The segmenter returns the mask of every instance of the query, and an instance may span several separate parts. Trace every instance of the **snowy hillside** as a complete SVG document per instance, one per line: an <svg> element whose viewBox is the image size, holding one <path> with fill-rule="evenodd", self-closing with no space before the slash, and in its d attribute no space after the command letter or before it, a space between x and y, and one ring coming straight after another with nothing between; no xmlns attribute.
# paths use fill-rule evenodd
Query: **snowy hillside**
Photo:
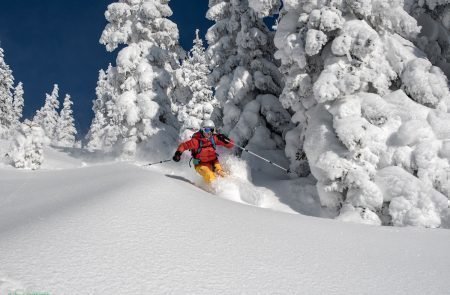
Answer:
<svg viewBox="0 0 450 295"><path fill-rule="evenodd" d="M190 1L148 0L117 0L110 2L99 16L107 21L99 39L114 59L107 68L100 69L92 108L94 115L87 135L79 132L75 127L87 124L88 114L74 116L87 104L78 104L66 93L63 103L59 85L55 84L31 119L22 116L31 112L24 99L24 85L15 78L4 51L0 47L0 138L13 143L9 149L1 150L0 156L8 155L7 165L29 169L63 169L88 166L93 157L102 162L116 159L134 161L173 159L177 161L182 153L189 150L195 156L199 173L208 179L223 172L215 161L212 171L216 145L233 149L225 160L225 171L230 171L233 178L214 184L214 195L239 202L280 211L381 226L413 226L429 228L450 228L450 48L450 0L398 1L362 0L250 0L246 1L226 0L200 1L209 22L191 31L195 39L187 45L179 26L176 8ZM191 171L168 165L164 171L198 184ZM60 150L76 156L78 160L52 154L50 146L58 146ZM196 17L186 19L191 25L203 23ZM199 137L189 144L183 142L194 134ZM219 137L208 140L210 132ZM79 55L74 46L71 56ZM261 169L271 174L261 176ZM249 167L259 175L251 175Z"/></svg>
<svg viewBox="0 0 450 295"><path fill-rule="evenodd" d="M46 157L53 167L34 172L17 170L3 165L0 170L0 295L16 290L54 294L242 294L444 294L450 290L450 250L450 231L439 229L402 228L367 226L274 211L236 203L208 193L193 185L177 171L181 166L142 168L130 163L86 164L54 150Z"/></svg>

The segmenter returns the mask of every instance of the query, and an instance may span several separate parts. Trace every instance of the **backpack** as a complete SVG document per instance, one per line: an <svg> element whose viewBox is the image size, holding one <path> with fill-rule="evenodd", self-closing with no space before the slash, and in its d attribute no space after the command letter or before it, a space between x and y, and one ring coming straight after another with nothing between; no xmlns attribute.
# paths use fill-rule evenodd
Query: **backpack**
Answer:
<svg viewBox="0 0 450 295"><path fill-rule="evenodd" d="M194 166L199 164L200 163L200 159L196 158L198 154L200 154L203 147L203 141L199 140L199 148L196 150L191 150L192 157L191 158L189 162L189 167L191 167L191 161L193 162ZM214 150L216 150L216 145L214 137L214 135L210 137L210 141ZM195 138L193 137L199 132L197 132L193 134L191 138ZM218 155L216 152L216 156L218 157Z"/></svg>

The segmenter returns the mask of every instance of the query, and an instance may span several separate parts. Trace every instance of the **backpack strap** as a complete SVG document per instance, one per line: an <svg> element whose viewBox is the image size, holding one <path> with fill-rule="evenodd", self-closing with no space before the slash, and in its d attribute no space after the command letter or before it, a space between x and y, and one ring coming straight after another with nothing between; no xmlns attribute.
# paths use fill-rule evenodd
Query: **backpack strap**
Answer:
<svg viewBox="0 0 450 295"><path fill-rule="evenodd" d="M203 143L200 139L199 142L199 147L195 153L194 157L195 159L195 156L199 154L201 152L203 145Z"/></svg>
<svg viewBox="0 0 450 295"><path fill-rule="evenodd" d="M210 138L210 141L214 149L215 151L216 149L216 145L214 137L214 133Z"/></svg>
<svg viewBox="0 0 450 295"><path fill-rule="evenodd" d="M199 146L197 150L191 150L191 154L192 156L189 162L189 167L191 167L191 161L194 160L194 165L198 164L197 162L196 164L196 159L198 162L197 155L201 152L203 145L203 143L200 139L199 141Z"/></svg>

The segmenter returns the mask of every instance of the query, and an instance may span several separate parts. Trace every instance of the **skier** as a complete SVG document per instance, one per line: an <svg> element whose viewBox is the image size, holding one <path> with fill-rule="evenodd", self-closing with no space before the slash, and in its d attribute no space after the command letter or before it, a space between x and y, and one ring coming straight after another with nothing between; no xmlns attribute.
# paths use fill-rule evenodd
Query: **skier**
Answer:
<svg viewBox="0 0 450 295"><path fill-rule="evenodd" d="M216 178L216 174L223 177L225 173L220 165L216 151L216 146L224 146L227 148L231 148L235 145L233 141L223 134L215 133L215 123L211 120L206 120L202 122L201 128L198 132L194 133L191 139L180 144L173 157L174 162L179 162L182 154L186 150L190 150L191 152L195 170L202 176L206 183L212 183Z"/></svg>

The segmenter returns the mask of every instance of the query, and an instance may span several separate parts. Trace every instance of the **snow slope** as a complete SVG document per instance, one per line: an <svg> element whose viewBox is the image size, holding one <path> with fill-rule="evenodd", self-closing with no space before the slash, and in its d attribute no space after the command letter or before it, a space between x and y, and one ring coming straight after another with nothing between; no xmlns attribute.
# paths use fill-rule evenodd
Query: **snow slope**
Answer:
<svg viewBox="0 0 450 295"><path fill-rule="evenodd" d="M236 203L210 194L192 185L183 177L167 174L157 169L145 169L126 163L115 163L60 170L23 171L2 167L0 171L0 293L17 290L55 294L242 294L443 294L450 290L450 250L450 231L409 228L372 227L273 211Z"/></svg>

